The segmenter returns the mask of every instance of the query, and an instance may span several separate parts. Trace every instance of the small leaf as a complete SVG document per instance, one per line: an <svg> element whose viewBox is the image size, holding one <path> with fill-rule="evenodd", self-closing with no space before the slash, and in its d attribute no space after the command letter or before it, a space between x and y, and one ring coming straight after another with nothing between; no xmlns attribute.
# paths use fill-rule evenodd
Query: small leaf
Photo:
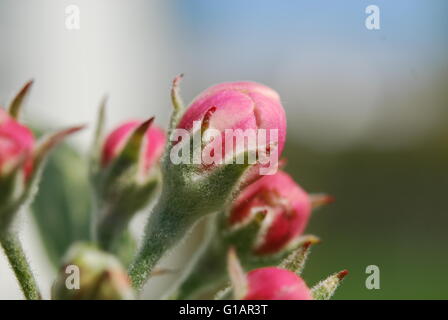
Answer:
<svg viewBox="0 0 448 320"><path fill-rule="evenodd" d="M311 289L313 298L316 300L329 300L334 294L337 288L340 284L344 277L349 273L346 269L342 271L334 274L330 276L326 279L320 282Z"/></svg>
<svg viewBox="0 0 448 320"><path fill-rule="evenodd" d="M39 182L39 191L34 200L31 208L45 249L48 256L54 267L59 267L60 260L65 254L68 249L74 242L81 241L88 241L90 238L91 225L90 227L91 201L89 201L91 191L88 185L87 174L87 166L83 157L76 151L65 143L55 149L45 167L43 174L44 178Z"/></svg>
<svg viewBox="0 0 448 320"><path fill-rule="evenodd" d="M17 94L11 102L8 109L10 114L13 118L17 119L19 118L23 103L25 99L28 95L31 87L33 83L33 80L31 80L27 82Z"/></svg>
<svg viewBox="0 0 448 320"><path fill-rule="evenodd" d="M296 273L299 276L303 271L305 264L310 252L311 245L315 244L320 242L320 239L312 235L307 236L303 236L297 249L295 250L288 256L282 261L279 267L289 270Z"/></svg>

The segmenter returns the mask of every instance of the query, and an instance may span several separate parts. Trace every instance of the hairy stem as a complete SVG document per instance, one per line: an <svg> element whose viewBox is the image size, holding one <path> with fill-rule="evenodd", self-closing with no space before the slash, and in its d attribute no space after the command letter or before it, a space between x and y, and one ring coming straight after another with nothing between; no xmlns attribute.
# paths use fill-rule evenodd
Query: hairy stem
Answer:
<svg viewBox="0 0 448 320"><path fill-rule="evenodd" d="M197 219L191 219L193 213L182 205L175 201L170 201L162 194L161 198L151 214L147 222L143 244L129 269L129 275L132 281L133 285L136 289L141 289L145 283L151 272L160 259L182 239Z"/></svg>
<svg viewBox="0 0 448 320"><path fill-rule="evenodd" d="M27 300L37 300L41 299L41 295L36 282L29 265L19 239L16 233L5 231L0 238L0 242L19 283L21 289Z"/></svg>

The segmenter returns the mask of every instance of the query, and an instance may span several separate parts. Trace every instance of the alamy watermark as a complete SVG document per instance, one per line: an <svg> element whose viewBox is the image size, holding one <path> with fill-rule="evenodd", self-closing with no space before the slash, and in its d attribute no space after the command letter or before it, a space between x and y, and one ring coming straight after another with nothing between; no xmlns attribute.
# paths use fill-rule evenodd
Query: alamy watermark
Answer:
<svg viewBox="0 0 448 320"><path fill-rule="evenodd" d="M370 290L375 289L377 290L380 289L380 270L378 266L374 265L370 265L366 267L366 274L370 274L369 275L366 279L365 284L366 288Z"/></svg>
<svg viewBox="0 0 448 320"><path fill-rule="evenodd" d="M378 6L376 5L370 5L366 7L365 12L368 15L365 21L365 27L369 30L380 30L380 10Z"/></svg>
<svg viewBox="0 0 448 320"><path fill-rule="evenodd" d="M194 121L192 130L181 129L181 128L174 129L170 139L174 144L169 156L172 164L201 164L205 166L229 164L260 164L259 169L260 175L271 175L275 174L278 168L278 129L225 129L224 132L216 129L210 128L203 130L203 121Z"/></svg>
<svg viewBox="0 0 448 320"><path fill-rule="evenodd" d="M65 285L67 289L72 290L79 290L80 288L80 270L78 266L76 265L68 265L65 269L65 273L68 275L65 281Z"/></svg>
<svg viewBox="0 0 448 320"><path fill-rule="evenodd" d="M80 10L78 6L73 4L72 5L68 5L65 9L66 18L65 19L65 26L67 30L79 30L80 28Z"/></svg>

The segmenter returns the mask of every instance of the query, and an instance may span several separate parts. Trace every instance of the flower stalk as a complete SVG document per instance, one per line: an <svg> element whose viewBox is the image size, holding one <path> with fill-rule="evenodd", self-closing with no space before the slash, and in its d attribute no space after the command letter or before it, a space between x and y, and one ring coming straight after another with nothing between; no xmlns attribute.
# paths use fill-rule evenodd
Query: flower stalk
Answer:
<svg viewBox="0 0 448 320"><path fill-rule="evenodd" d="M90 178L94 193L95 208L93 225L94 237L101 248L110 252L115 252L120 243L120 239L127 230L129 222L136 213L147 205L154 195L160 180L158 161L163 152L165 137L163 130L155 126L153 117L144 121L136 120L127 121L118 127L103 139L103 133L105 118L105 100L101 103L91 156L90 167Z"/></svg>
<svg viewBox="0 0 448 320"><path fill-rule="evenodd" d="M180 299L187 299L198 298L207 294L212 293L224 285L228 279L225 267L226 252L231 247L235 248L245 269L250 269L278 265L285 259L299 268L304 266L310 245L317 243L319 239L312 235L302 235L310 216L312 208L316 208L329 202L330 197L324 194L310 195L297 184L283 171L279 171L277 174L263 177L242 190L239 195L228 208L213 217L208 226L209 233L202 251L198 253L199 258L193 261L189 269L185 273L175 294Z"/></svg>
<svg viewBox="0 0 448 320"><path fill-rule="evenodd" d="M9 231L0 235L0 242L6 256L17 279L21 289L24 295L27 300L41 300L41 295L38 286L30 267L17 234Z"/></svg>
<svg viewBox="0 0 448 320"><path fill-rule="evenodd" d="M150 215L144 237L145 240L129 270L129 274L134 288L141 289L155 266L162 256L174 246L185 234L195 222L188 213L190 213L195 210L194 206L188 208L180 202L170 201L171 199L162 194L162 197Z"/></svg>
<svg viewBox="0 0 448 320"><path fill-rule="evenodd" d="M83 126L71 127L46 136L36 143L33 133L29 128L19 122L22 106L28 95L33 82L29 80L12 101L7 112L0 108L0 242L24 294L27 299L33 300L41 298L37 285L17 234L12 226L19 210L29 204L33 199L46 161L50 152L69 135L81 130Z"/></svg>
<svg viewBox="0 0 448 320"><path fill-rule="evenodd" d="M130 276L135 287L140 289L161 257L178 243L200 218L219 211L235 197L243 184L247 183L250 170L258 165L245 160L241 163L207 164L195 161L195 154L201 155L214 141L205 144L195 143L197 135L204 136L207 130L214 129L221 135L228 129L248 129L252 130L265 129L275 129L279 131L279 141L266 141L272 150L277 149L282 150L284 143L284 132L286 128L286 120L277 93L271 89L257 83L226 83L209 88L198 97L182 115L180 121L178 118L182 109L182 104L178 90L179 76L173 81L172 96L173 111L169 131L170 137L161 166L163 179L162 192L158 202L147 222L142 246L129 270ZM172 151L180 146L192 151L189 155L194 160L187 163L176 163L171 159ZM260 152L259 148L237 148L236 155L249 160ZM177 140L171 134L175 128L188 133L188 137ZM195 122L200 122L199 130L195 130Z"/></svg>

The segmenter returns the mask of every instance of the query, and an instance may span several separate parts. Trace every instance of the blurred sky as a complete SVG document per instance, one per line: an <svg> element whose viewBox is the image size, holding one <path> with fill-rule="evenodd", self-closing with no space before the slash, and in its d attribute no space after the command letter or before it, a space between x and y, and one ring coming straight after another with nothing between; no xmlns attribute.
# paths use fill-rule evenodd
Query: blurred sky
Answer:
<svg viewBox="0 0 448 320"><path fill-rule="evenodd" d="M396 147L423 138L430 127L439 119L431 93L433 85L447 69L448 39L446 35L448 2L442 1L399 0L395 1L269 1L241 0L219 1L194 0L186 1L70 1L44 0L40 2L1 0L0 38L3 44L0 56L0 97L3 104L26 79L36 78L36 85L28 113L53 125L92 121L98 99L105 93L109 93L113 124L124 117L157 115L161 123L168 119L169 107L167 98L170 79L177 73L184 72L186 76L183 86L186 100L190 100L204 88L214 83L231 80L248 79L266 83L280 92L288 113L291 134L315 147L332 150L360 143ZM78 4L81 14L81 30L70 31L65 28L65 7L69 4ZM381 30L369 31L364 26L366 6L374 3L380 7ZM86 144L88 135L84 134L82 139Z"/></svg>
<svg viewBox="0 0 448 320"><path fill-rule="evenodd" d="M409 105L421 91L424 96L429 94L430 88L442 73L447 71L448 25L445 15L448 4L443 1L269 1L197 1L178 1L174 7L181 26L183 47L188 49L186 53L188 73L202 73L201 77L219 82L223 79L248 78L264 81L280 91L287 109L292 134L309 143L332 149L357 143L390 144L394 147L422 137L438 116L427 105L431 103L426 96L414 105ZM371 31L364 28L365 8L372 3L378 5L381 13L381 30ZM383 133L384 137L378 137L378 132Z"/></svg>
<svg viewBox="0 0 448 320"><path fill-rule="evenodd" d="M448 72L447 1L393 0L298 1L294 0L228 0L224 1L182 0L121 1L117 0L42 0L38 1L0 0L0 103L5 105L19 87L31 77L36 80L26 112L26 121L56 128L77 123L88 123L92 127L99 100L106 92L109 96L109 126L129 118L157 116L159 124L165 124L170 111L169 98L170 81L178 73L186 73L181 89L187 102L203 89L218 82L234 80L252 80L262 82L278 90L281 95L288 117L288 138L320 151L335 152L359 146L376 149L407 148L426 139L433 129L446 125L446 96L439 96L445 89ZM380 7L381 30L369 31L364 25L366 7L372 3ZM65 25L65 7L70 4L79 5L81 24L80 30L66 30ZM91 131L87 131L72 140L83 149L87 148ZM7 271L6 263L0 258L0 282ZM0 298L9 296L13 282L4 293L0 288ZM27 246L38 247L27 235ZM45 274L44 265L37 268Z"/></svg>

